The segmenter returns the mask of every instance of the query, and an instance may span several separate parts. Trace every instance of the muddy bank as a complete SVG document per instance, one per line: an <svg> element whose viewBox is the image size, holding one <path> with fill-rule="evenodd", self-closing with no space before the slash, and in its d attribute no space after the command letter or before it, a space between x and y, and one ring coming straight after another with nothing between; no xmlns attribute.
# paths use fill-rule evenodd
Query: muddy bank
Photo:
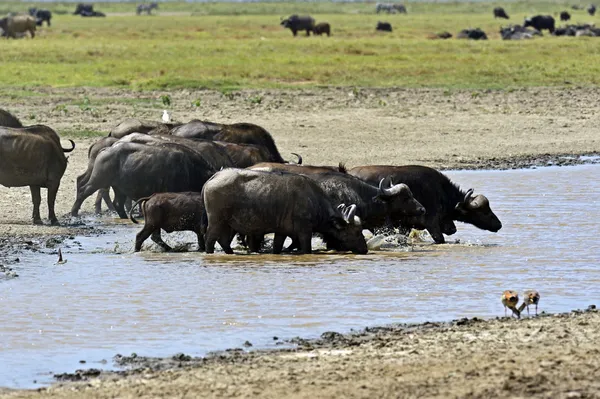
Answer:
<svg viewBox="0 0 600 399"><path fill-rule="evenodd" d="M21 398L48 397L64 398L77 397L192 397L201 392L203 397L501 397L512 396L574 398L592 398L600 396L600 352L596 344L600 336L600 315L593 305L588 310L520 319L500 318L490 320L464 319L441 323L405 324L371 328L348 334L324 332L319 339L309 340L298 338L287 341L298 346L293 349L246 352L241 348L212 354L204 358L193 358L181 353L167 359L145 358L141 356L117 356L114 361L129 368L125 371L108 373L92 369L58 377L79 382L58 383L51 387L34 391L5 391L5 397Z"/></svg>

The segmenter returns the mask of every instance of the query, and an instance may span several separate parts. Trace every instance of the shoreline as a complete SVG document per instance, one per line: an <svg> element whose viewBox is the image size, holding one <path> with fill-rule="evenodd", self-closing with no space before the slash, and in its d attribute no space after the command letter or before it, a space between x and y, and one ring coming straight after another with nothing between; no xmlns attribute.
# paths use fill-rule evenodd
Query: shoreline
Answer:
<svg viewBox="0 0 600 399"><path fill-rule="evenodd" d="M323 332L318 339L292 338L281 341L287 344L294 344L294 348L246 350L237 348L213 352L203 357L194 357L181 353L166 358L153 358L136 355L128 356L116 355L113 361L125 370L105 371L91 368L55 376L57 381L48 387L31 390L0 389L2 397L19 398L47 397L66 398L84 395L96 397L171 396L185 392L202 392L207 396L272 397L279 395L287 397L332 396L366 397L370 395L407 397L412 395L478 397L505 395L527 395L535 397L551 394L555 397L596 397L598 391L592 382L600 373L600 357L589 356L584 360L597 368L587 376L581 353L600 353L594 346L600 336L600 313L593 304L586 309L556 314L542 313L536 317L498 317L490 319L466 318L445 322L431 322L377 326L343 334L332 331ZM373 375L351 372L351 379L341 377L342 370L355 369L365 371L372 368ZM486 378L493 369L498 378L496 384ZM321 380L316 383L310 378L322 373ZM478 380L486 380L486 384L478 385ZM309 374L304 379L301 371Z"/></svg>

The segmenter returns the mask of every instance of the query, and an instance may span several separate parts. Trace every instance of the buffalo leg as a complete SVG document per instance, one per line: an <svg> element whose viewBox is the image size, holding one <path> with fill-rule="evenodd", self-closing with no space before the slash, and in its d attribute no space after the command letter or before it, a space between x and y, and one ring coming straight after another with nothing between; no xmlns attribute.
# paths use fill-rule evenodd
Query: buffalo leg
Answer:
<svg viewBox="0 0 600 399"><path fill-rule="evenodd" d="M231 229L226 225L215 225L215 223L209 223L206 235L206 252L210 254L214 253L214 247L217 240L226 254L233 254L233 251L230 246L232 235Z"/></svg>
<svg viewBox="0 0 600 399"><path fill-rule="evenodd" d="M200 252L204 252L206 249L204 234L202 232L200 228L198 228L195 232L197 236L198 242L198 251Z"/></svg>
<svg viewBox="0 0 600 399"><path fill-rule="evenodd" d="M306 31L306 36L310 36L310 31L308 28Z"/></svg>
<svg viewBox="0 0 600 399"><path fill-rule="evenodd" d="M59 223L55 213L55 205L57 194L59 187L60 182L55 185L49 184L47 191L47 197L49 217L50 223L55 226L60 224Z"/></svg>
<svg viewBox="0 0 600 399"><path fill-rule="evenodd" d="M273 254L281 254L285 239L286 239L286 235L277 233L274 236L273 247L273 251L272 249Z"/></svg>
<svg viewBox="0 0 600 399"><path fill-rule="evenodd" d="M172 248L162 240L161 233L160 229L156 229L151 235L151 239L165 251L168 252L172 250Z"/></svg>
<svg viewBox="0 0 600 399"><path fill-rule="evenodd" d="M310 232L304 232L299 234L298 235L299 249L299 253L304 254L310 254L312 251L312 233Z"/></svg>
<svg viewBox="0 0 600 399"><path fill-rule="evenodd" d="M124 206L125 209L128 214L131 210L133 202L132 201L129 197L126 197L123 202Z"/></svg>
<svg viewBox="0 0 600 399"><path fill-rule="evenodd" d="M38 186L30 186L30 188L32 199L33 207L33 211L32 215L33 223L39 225L43 224L41 219L40 212L41 196L40 191L40 187Z"/></svg>
<svg viewBox="0 0 600 399"><path fill-rule="evenodd" d="M124 205L126 198L125 194L122 193L113 187L113 189L115 192L115 199L113 202L116 211L120 218L125 219L129 218L128 217L124 207Z"/></svg>
<svg viewBox="0 0 600 399"><path fill-rule="evenodd" d="M264 235L260 234L251 234L246 236L247 238L247 242L248 250L251 252L259 253L261 249L263 240L264 239Z"/></svg>
<svg viewBox="0 0 600 399"><path fill-rule="evenodd" d="M154 226L150 226L149 224L145 224L143 228L137 233L136 238L135 247L134 251L138 253L141 249L143 242L150 237L153 232L154 228Z"/></svg>
<svg viewBox="0 0 600 399"><path fill-rule="evenodd" d="M95 212L97 215L101 214L102 210L102 202L103 198L102 194L102 190L99 190L97 193L96 199L94 204Z"/></svg>

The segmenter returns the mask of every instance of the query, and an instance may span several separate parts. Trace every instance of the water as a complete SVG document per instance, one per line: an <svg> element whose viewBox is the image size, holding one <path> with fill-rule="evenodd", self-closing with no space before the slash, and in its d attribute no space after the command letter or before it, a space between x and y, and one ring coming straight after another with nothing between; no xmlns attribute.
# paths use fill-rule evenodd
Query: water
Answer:
<svg viewBox="0 0 600 399"><path fill-rule="evenodd" d="M21 277L0 281L0 386L29 387L51 381L51 372L71 371L83 367L110 367L115 353L167 356L180 352L200 356L208 351L241 346L247 339L257 347L275 347L273 338L314 337L328 330L341 331L395 322L441 321L462 317L493 317L505 314L499 298L503 289L538 289L541 294L540 311L562 312L600 302L600 241L597 236L599 215L600 165L508 171L447 172L457 182L487 196L504 226L497 235L458 223L458 233L450 238L461 242L436 246L426 243L410 248L380 251L366 256L341 255L285 256L255 255L209 256L192 253L167 254L154 252L132 253L133 239L139 226L119 225L113 235L78 239L83 246L65 249L66 265L55 265L56 255L26 254L14 268ZM167 235L167 242L194 241L193 234Z"/></svg>

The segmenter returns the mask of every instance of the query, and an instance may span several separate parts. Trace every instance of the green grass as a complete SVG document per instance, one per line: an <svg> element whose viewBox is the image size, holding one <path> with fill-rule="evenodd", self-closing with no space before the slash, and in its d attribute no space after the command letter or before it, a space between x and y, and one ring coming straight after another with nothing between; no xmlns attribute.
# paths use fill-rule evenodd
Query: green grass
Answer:
<svg viewBox="0 0 600 399"><path fill-rule="evenodd" d="M107 86L140 89L211 88L225 91L242 88L339 86L375 87L429 87L485 89L532 86L597 85L600 80L600 38L562 38L548 36L528 41L501 41L498 31L501 24L522 22L526 15L555 13L568 8L575 22L594 22L597 17L590 17L583 11L570 10L570 2L518 2L502 4L511 16L511 21L494 20L491 11L495 3L408 3L409 15L374 15L374 4L306 3L254 3L248 4L210 3L162 3L158 16L134 16L134 3L95 3L96 9L109 13L107 18L83 18L66 14L55 15L52 28L42 28L35 40L0 40L0 87L11 89L38 86ZM279 25L279 17L293 13L311 13L317 21L328 21L332 24L333 37L294 37ZM426 38L434 32L448 31L454 34L466 27L480 27L488 33L490 41L432 40ZM374 27L379 19L393 23L394 33L388 34L375 32ZM25 10L31 3L2 3L2 10ZM61 12L73 11L74 4L56 3L46 7Z"/></svg>

